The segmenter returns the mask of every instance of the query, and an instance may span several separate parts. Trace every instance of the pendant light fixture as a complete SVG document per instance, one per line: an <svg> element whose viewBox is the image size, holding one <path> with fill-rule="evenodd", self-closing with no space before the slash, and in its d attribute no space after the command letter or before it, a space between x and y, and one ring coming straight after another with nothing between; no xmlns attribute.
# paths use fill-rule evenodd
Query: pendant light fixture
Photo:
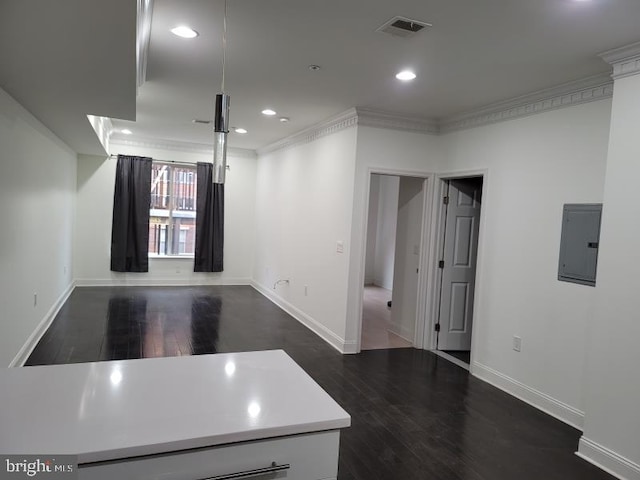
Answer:
<svg viewBox="0 0 640 480"><path fill-rule="evenodd" d="M216 95L214 117L214 135L213 158L213 183L224 184L227 165L226 159L227 147L227 136L229 132L229 114L230 96L225 93L225 78L227 31L227 0L224 0L223 32L222 40L223 52L221 92Z"/></svg>

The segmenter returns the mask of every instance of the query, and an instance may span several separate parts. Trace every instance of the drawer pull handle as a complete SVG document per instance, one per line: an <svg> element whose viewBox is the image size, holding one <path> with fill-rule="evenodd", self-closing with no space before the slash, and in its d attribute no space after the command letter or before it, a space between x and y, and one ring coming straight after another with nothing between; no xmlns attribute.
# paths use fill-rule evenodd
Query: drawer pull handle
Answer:
<svg viewBox="0 0 640 480"><path fill-rule="evenodd" d="M224 480L241 479L278 472L290 469L291 465L289 464L278 465L273 461L270 467L261 468L247 471L239 472L212 477L202 480Z"/></svg>

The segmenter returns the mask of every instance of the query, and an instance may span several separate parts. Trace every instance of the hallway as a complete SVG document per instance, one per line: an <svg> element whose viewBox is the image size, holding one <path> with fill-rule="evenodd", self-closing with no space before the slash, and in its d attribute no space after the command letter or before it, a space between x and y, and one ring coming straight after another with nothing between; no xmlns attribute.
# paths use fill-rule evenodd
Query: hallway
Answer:
<svg viewBox="0 0 640 480"><path fill-rule="evenodd" d="M367 350L397 348L407 348L412 347L412 343L396 334L391 331L391 309L387 304L392 298L392 292L384 288L372 285L368 285L364 287L362 327L362 337L361 350Z"/></svg>

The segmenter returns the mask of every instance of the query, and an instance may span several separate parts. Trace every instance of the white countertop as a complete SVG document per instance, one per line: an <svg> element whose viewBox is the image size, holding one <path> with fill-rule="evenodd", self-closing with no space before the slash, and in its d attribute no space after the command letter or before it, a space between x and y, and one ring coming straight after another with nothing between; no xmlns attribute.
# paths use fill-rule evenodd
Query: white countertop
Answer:
<svg viewBox="0 0 640 480"><path fill-rule="evenodd" d="M282 350L133 360L4 369L0 371L0 454L73 454L79 456L79 464L289 435L342 428L350 426L350 416Z"/></svg>

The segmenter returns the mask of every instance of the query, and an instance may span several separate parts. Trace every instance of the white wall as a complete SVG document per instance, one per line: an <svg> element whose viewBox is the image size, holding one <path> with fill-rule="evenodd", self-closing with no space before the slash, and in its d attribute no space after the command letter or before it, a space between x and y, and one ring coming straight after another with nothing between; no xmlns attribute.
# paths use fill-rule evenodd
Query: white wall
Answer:
<svg viewBox="0 0 640 480"><path fill-rule="evenodd" d="M398 202L400 182L400 178L396 176L384 175L372 175L372 180L378 176L379 182L378 209L378 219L376 223L376 229L374 233L376 238L374 258L374 284L389 290L393 290L394 272L394 258L396 247L396 228L398 216Z"/></svg>
<svg viewBox="0 0 640 480"><path fill-rule="evenodd" d="M351 245L349 273L345 339L349 352L355 352L359 341L362 292L364 278L363 267L365 260L368 194L371 173L382 173L429 177L438 169L443 160L443 139L437 136L403 131L382 129L373 127L358 126L357 153L353 195L353 210L351 228Z"/></svg>
<svg viewBox="0 0 640 480"><path fill-rule="evenodd" d="M11 363L41 322L48 320L50 312L72 284L72 245L76 172L76 156L74 152L2 90L0 90L0 206L0 266L0 365L7 366ZM37 293L37 305L34 307L34 293Z"/></svg>
<svg viewBox="0 0 640 480"><path fill-rule="evenodd" d="M254 280L261 290L309 325L340 350L344 345L346 299L351 220L357 128L351 127L311 141L261 155L258 161L256 212L257 216ZM278 279L288 279L290 283L272 287ZM344 253L337 253L337 241L344 243Z"/></svg>
<svg viewBox="0 0 640 480"><path fill-rule="evenodd" d="M365 285L373 285L375 277L376 245L376 240L378 228L379 204L380 180L380 175L374 175L371 180L368 215L367 220L367 231L365 269Z"/></svg>
<svg viewBox="0 0 640 480"><path fill-rule="evenodd" d="M445 135L447 162L442 170L452 172L488 168L483 199L474 318L473 359L472 372L524 398L580 427L585 406L583 387L585 379L586 329L592 314L596 288L557 281L558 256L563 203L602 203L611 103L609 99L539 114L515 120ZM513 335L522 336L522 352L512 350Z"/></svg>
<svg viewBox="0 0 640 480"><path fill-rule="evenodd" d="M391 323L390 330L413 343L414 339L416 322L418 286L418 275L422 229L423 210L425 194L425 179L410 177L399 177L399 193L397 205L397 230L394 257L393 291L391 313Z"/></svg>
<svg viewBox="0 0 640 480"><path fill-rule="evenodd" d="M119 273L110 271L110 255L111 229L116 159L82 155L78 157L77 207L74 273L78 285L140 284L144 285L163 284L248 284L251 280L254 245L256 159L251 155L240 155L230 152L228 156L229 171L226 178L225 191L225 226L224 271L220 273L193 273L193 259L149 258L149 273ZM162 150L146 147L134 147L115 144L111 148L114 153L147 156L158 159L189 162L210 161L210 155L204 154Z"/></svg>
<svg viewBox="0 0 640 480"><path fill-rule="evenodd" d="M638 248L640 236L640 204L636 199L640 175L640 143L637 138L640 124L640 74L615 81L605 188L594 311L590 328L589 352L587 365L586 412L584 435L580 443L580 453L629 480L640 479L640 374L638 370L640 363L640 318L639 307L640 277L639 273L640 255Z"/></svg>
<svg viewBox="0 0 640 480"><path fill-rule="evenodd" d="M396 241L396 226L398 211L399 176L372 174L370 189L367 225L366 254L365 267L365 285L376 285L392 291L393 285L395 245Z"/></svg>

